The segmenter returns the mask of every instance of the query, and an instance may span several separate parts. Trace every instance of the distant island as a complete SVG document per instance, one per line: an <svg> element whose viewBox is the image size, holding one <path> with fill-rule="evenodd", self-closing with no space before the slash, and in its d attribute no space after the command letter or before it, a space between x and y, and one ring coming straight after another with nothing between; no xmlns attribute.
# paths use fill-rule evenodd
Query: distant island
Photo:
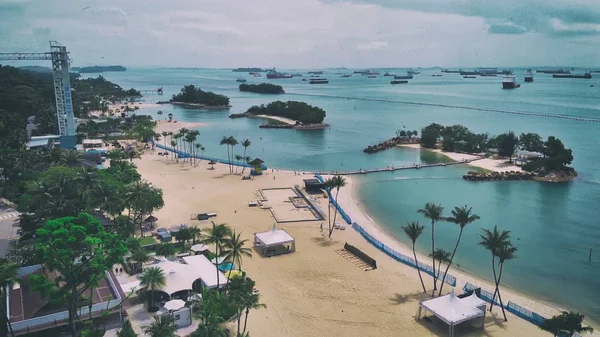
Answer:
<svg viewBox="0 0 600 337"><path fill-rule="evenodd" d="M77 71L80 73L92 73L113 72L122 72L128 70L124 67L119 65L113 65L111 66L99 66L77 67L73 67L72 70Z"/></svg>
<svg viewBox="0 0 600 337"><path fill-rule="evenodd" d="M49 67L41 66L20 66L19 69L27 71L43 73L51 73L52 71L53 70Z"/></svg>
<svg viewBox="0 0 600 337"><path fill-rule="evenodd" d="M261 68L257 68L251 67L253 68L238 68L231 70L234 72L266 72L267 70Z"/></svg>
<svg viewBox="0 0 600 337"><path fill-rule="evenodd" d="M227 96L201 90L201 88L190 84L183 87L180 93L172 96L170 103L192 108L211 109L226 109L230 108L229 99Z"/></svg>
<svg viewBox="0 0 600 337"><path fill-rule="evenodd" d="M282 86L268 83L263 83L259 84L242 84L239 86L239 90L245 92L249 92L267 94L281 94L285 93L285 92Z"/></svg>
<svg viewBox="0 0 600 337"><path fill-rule="evenodd" d="M239 114L233 114L229 116L230 118L251 117L257 117L270 119L276 122L274 123L260 125L260 128L282 128L302 130L314 130L328 128L328 124L323 123L326 113L322 108L315 107L303 102L293 101L281 102L283 101L276 101L268 104L269 105L251 106L245 113Z"/></svg>

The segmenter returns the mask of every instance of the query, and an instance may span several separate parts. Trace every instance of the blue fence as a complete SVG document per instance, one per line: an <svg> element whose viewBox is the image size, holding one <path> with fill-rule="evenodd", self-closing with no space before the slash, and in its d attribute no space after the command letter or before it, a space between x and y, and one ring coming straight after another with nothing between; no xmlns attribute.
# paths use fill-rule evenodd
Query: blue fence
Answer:
<svg viewBox="0 0 600 337"><path fill-rule="evenodd" d="M247 167L249 168L253 166L244 163L240 163L232 161L206 156L202 156L196 155L192 156L188 153L180 150L176 150L170 147L165 146L155 142L156 147L165 150L170 151L177 154L181 158L188 158L192 157L198 159L217 162L218 163L236 166L243 167Z"/></svg>
<svg viewBox="0 0 600 337"><path fill-rule="evenodd" d="M370 234L355 222L352 222L350 217L346 214L342 208L334 199L330 190L326 188L330 201L338 211L346 222L352 225L352 228L358 232L369 242L389 256L398 261L420 270L434 277L435 277L432 267L421 262L416 263L416 261L412 258L403 254L399 253L385 245ZM452 286L456 286L456 278L448 273L443 281ZM315 176L321 183L325 182L321 175L317 174Z"/></svg>

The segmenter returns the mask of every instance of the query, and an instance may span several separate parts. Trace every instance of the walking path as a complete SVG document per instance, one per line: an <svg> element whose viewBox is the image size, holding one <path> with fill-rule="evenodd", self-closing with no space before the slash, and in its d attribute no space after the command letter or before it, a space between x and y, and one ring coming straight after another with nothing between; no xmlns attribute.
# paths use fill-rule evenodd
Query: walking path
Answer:
<svg viewBox="0 0 600 337"><path fill-rule="evenodd" d="M340 171L332 172L334 171L326 172L325 171L319 172L315 172L315 174L324 175L336 174L339 175L348 175L363 174L380 172L391 171L391 172L400 170L417 169L432 167L447 166L453 165L468 164L474 161L480 160L486 158L485 156L480 156L475 158L466 160L464 159L460 161L428 164L422 164L424 165L417 164L401 166L389 166L385 168L363 169L347 171L339 172Z"/></svg>

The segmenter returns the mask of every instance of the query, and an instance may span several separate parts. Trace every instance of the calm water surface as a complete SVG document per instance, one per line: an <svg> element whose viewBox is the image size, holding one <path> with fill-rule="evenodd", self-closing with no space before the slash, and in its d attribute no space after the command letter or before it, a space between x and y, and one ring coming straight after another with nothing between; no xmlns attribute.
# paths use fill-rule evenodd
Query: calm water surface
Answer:
<svg viewBox="0 0 600 337"><path fill-rule="evenodd" d="M156 115L156 111L172 112L176 119L210 124L201 128L199 140L206 148L206 155L226 157L226 150L217 144L222 137L232 135L239 139L249 138L252 142L247 155L262 158L272 167L302 170L343 170L439 161L435 156L410 149L392 149L372 155L362 154L362 148L393 136L397 129L418 130L430 123L465 125L473 131L497 134L509 130L539 133L543 138L554 134L573 150L574 164L580 175L574 182L562 184L547 184L535 182L467 182L460 179L469 167L457 166L409 171L389 172L357 177L362 203L368 207L370 215L400 241L408 243L400 228L406 221L417 220L427 224L415 211L430 201L443 204L448 212L453 206L469 204L482 219L466 228L463 240L455 259L462 269L484 278L491 279L489 254L477 245L481 228L491 228L495 225L504 230L511 230L514 244L519 248L517 259L507 263L503 279L505 284L532 295L584 313L596 321L600 321L600 135L600 123L596 123L448 108L355 100L351 97L429 103L586 117L600 118L600 75L590 80L552 79L550 75L536 74L535 83L521 83L521 89L501 90L501 77L465 79L457 74L446 74L442 77L430 77L437 71L425 70L408 84L391 86L389 76L370 79L357 75L345 79L333 73L352 73L348 70L328 69L323 76L331 80L329 85L310 85L298 78L269 80L227 70L203 69L131 69L122 73L104 73L106 78L125 87L146 90L164 87L165 96L147 96L147 102L167 99L184 85L191 84L229 96L233 107L228 111L206 111L168 106L143 109L143 113ZM331 129L314 131L259 129L260 119L228 119L228 114L243 112L252 105L268 103L277 100L300 100L325 109ZM270 96L238 92L235 78L245 76L249 83L271 82L283 85L287 95ZM441 223L437 228L436 245L451 251L458 233L457 225ZM417 246L427 254L430 243L425 235ZM588 250L594 248L595 256L592 262L588 262ZM309 96L314 94L347 97L341 98ZM522 82L522 68L515 73Z"/></svg>

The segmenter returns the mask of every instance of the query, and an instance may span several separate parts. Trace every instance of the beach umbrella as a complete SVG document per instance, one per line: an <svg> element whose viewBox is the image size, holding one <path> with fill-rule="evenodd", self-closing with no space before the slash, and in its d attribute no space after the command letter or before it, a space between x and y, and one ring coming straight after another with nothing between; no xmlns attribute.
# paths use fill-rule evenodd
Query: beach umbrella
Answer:
<svg viewBox="0 0 600 337"><path fill-rule="evenodd" d="M158 221L158 218L155 217L151 215L151 216L148 217L143 221L153 223Z"/></svg>
<svg viewBox="0 0 600 337"><path fill-rule="evenodd" d="M191 248L190 249L195 252L201 252L205 251L209 249L208 245L202 244L198 244L191 246Z"/></svg>
<svg viewBox="0 0 600 337"><path fill-rule="evenodd" d="M237 270L232 270L225 272L225 276L230 279L241 276L242 274L242 272Z"/></svg>
<svg viewBox="0 0 600 337"><path fill-rule="evenodd" d="M185 301L184 301L180 299L174 299L176 300L171 300L165 303L164 307L168 310L177 310L183 308L185 305Z"/></svg>

